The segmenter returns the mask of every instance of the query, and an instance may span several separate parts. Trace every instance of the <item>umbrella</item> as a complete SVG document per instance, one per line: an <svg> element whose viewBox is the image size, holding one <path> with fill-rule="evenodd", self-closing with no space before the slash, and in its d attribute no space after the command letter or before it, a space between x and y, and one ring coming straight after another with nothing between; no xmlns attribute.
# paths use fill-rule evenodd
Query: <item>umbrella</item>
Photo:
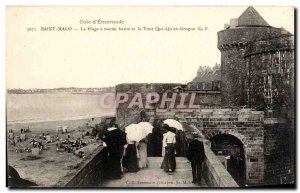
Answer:
<svg viewBox="0 0 300 193"><path fill-rule="evenodd" d="M152 133L153 127L149 122L141 122L137 124L139 128L143 128L145 131L147 136L149 133Z"/></svg>
<svg viewBox="0 0 300 193"><path fill-rule="evenodd" d="M167 119L162 122L166 124L170 127L172 127L178 130L182 130L183 132L183 127L181 123L173 119Z"/></svg>
<svg viewBox="0 0 300 193"><path fill-rule="evenodd" d="M147 135L145 130L140 127L136 124L130 124L129 126L125 127L125 133L127 133L127 137L129 141L134 141L138 142L142 139L146 137L146 135Z"/></svg>

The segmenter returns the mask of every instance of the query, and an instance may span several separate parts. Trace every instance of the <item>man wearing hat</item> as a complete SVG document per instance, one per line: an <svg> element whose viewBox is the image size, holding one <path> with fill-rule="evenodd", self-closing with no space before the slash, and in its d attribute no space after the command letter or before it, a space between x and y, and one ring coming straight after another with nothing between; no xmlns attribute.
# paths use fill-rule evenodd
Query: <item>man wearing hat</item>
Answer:
<svg viewBox="0 0 300 193"><path fill-rule="evenodd" d="M193 183L199 184L199 185L201 184L202 168L202 164L204 160L205 157L204 146L202 141L199 141L199 134L195 132L193 134L193 139L189 144L188 152L187 153L187 157L191 162L192 171L193 179Z"/></svg>

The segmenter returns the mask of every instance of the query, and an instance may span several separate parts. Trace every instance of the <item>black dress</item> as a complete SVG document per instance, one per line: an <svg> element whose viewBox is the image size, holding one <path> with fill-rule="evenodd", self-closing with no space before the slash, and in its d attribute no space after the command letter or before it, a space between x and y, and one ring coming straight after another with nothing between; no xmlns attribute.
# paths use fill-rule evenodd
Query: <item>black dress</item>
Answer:
<svg viewBox="0 0 300 193"><path fill-rule="evenodd" d="M167 146L165 148L165 155L162 163L161 168L164 169L165 172L174 172L176 168L176 163L175 152L175 148L173 143L167 143Z"/></svg>
<svg viewBox="0 0 300 193"><path fill-rule="evenodd" d="M175 137L176 137L174 133L169 131L168 132L164 134L163 143L165 146L165 154L161 167L166 172L174 172L176 168L175 148L175 144L176 142Z"/></svg>
<svg viewBox="0 0 300 193"><path fill-rule="evenodd" d="M133 144L128 144L127 148L126 149L125 155L123 159L123 165L127 170L129 172L135 172L139 171L137 155L137 149L135 143Z"/></svg>
<svg viewBox="0 0 300 193"><path fill-rule="evenodd" d="M126 134L122 131L119 129L115 129L111 131L108 131L105 139L104 140L107 145L108 153L109 178L112 179L116 179L121 178L122 171L121 170L121 157L123 153L124 148L123 150L125 144L127 144L126 139Z"/></svg>

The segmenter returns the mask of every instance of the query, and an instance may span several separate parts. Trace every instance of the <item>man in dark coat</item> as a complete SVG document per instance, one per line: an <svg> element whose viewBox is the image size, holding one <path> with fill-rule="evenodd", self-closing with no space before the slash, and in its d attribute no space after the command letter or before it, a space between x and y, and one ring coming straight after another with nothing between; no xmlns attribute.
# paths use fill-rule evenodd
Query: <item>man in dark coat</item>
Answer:
<svg viewBox="0 0 300 193"><path fill-rule="evenodd" d="M193 139L189 144L188 152L187 153L187 157L191 162L192 171L193 179L193 183L200 184L201 184L202 168L202 164L204 160L205 156L204 147L203 142L199 141L198 138L199 137L197 133L193 133Z"/></svg>

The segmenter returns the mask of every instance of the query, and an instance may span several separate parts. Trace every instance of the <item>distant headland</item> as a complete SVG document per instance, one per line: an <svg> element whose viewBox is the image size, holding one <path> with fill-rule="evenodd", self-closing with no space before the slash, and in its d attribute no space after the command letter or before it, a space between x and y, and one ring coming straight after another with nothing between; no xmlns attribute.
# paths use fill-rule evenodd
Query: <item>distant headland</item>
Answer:
<svg viewBox="0 0 300 193"><path fill-rule="evenodd" d="M106 92L114 92L115 88L116 87L112 87L94 88L86 88L68 87L59 87L61 88L42 89L20 89L7 89L7 94L58 94L62 93L75 94L94 94Z"/></svg>

